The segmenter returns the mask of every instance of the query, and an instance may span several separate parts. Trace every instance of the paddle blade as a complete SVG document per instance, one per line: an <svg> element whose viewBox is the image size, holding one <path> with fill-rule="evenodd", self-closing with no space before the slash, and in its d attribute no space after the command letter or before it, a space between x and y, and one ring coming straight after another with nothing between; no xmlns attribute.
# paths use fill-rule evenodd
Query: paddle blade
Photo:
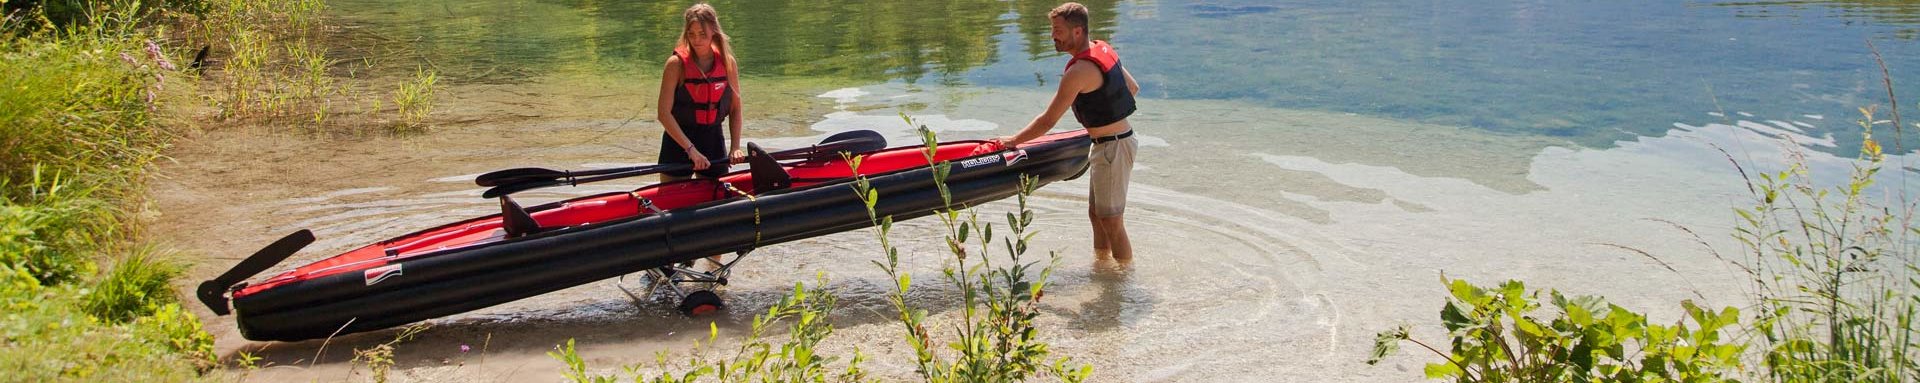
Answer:
<svg viewBox="0 0 1920 383"><path fill-rule="evenodd" d="M822 160L837 159L840 152L849 152L857 154L881 150L886 148L886 141L883 135L871 130L853 130L834 134L828 137L818 144L808 147L792 149L769 153L774 158L780 160L793 160L798 159L811 160Z"/></svg>
<svg viewBox="0 0 1920 383"><path fill-rule="evenodd" d="M489 187L507 184L534 181L553 180L569 176L568 172L541 168L514 168L485 173L476 177L475 184L484 187Z"/></svg>
<svg viewBox="0 0 1920 383"><path fill-rule="evenodd" d="M214 279L203 282L196 291L199 299L218 315L227 315L229 311L226 304L227 300L224 296L225 291L238 282L251 277L279 263L313 242L315 238L310 230L302 229L272 243L246 258L224 273Z"/></svg>
<svg viewBox="0 0 1920 383"><path fill-rule="evenodd" d="M812 159L836 158L839 152L850 152L856 154L871 152L886 149L887 142L884 136L877 132L870 130L856 130L836 134L823 141L818 151L826 153L817 153Z"/></svg>
<svg viewBox="0 0 1920 383"><path fill-rule="evenodd" d="M554 186L563 184L557 180L549 180L547 181L537 181L513 183L501 185L487 190L482 194L482 198L491 199L516 193L523 191Z"/></svg>

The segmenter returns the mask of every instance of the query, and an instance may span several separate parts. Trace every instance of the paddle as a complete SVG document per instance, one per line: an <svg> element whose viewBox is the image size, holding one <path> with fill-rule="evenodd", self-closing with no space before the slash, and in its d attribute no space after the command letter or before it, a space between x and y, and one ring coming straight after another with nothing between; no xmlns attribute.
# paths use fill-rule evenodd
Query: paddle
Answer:
<svg viewBox="0 0 1920 383"><path fill-rule="evenodd" d="M215 278L204 282L197 287L196 296L217 315L226 315L230 313L224 293L236 284L275 265L316 240L311 231L303 229L282 238L261 249L246 258L229 270Z"/></svg>
<svg viewBox="0 0 1920 383"><path fill-rule="evenodd" d="M603 181L691 168L690 164L659 164L646 166L589 170L577 172L559 171L537 168L516 168L487 173L476 178L476 183L482 186L499 185L483 193L482 197L490 199L532 189ZM870 130L858 130L833 134L817 145L769 153L768 155L778 160L805 159L809 160L826 159L840 152L866 153L886 148L885 136Z"/></svg>
<svg viewBox="0 0 1920 383"><path fill-rule="evenodd" d="M613 174L619 173L634 176L679 170L676 166L682 166L688 164L657 164L643 166L572 171L537 168L515 168L485 173L476 177L475 182L478 186L488 187L519 183L556 180L569 180L565 183L578 184L572 178ZM785 160L801 158L813 158L823 154L836 153L840 151L867 152L885 148L885 138L878 133L870 130L854 130L835 134L828 137L819 144L809 147L771 153L776 159Z"/></svg>

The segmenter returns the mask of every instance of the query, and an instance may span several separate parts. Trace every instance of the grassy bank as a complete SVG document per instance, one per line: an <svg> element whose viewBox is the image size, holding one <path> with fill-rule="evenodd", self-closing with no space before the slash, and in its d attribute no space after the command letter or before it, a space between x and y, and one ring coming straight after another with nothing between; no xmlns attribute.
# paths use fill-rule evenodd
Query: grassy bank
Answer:
<svg viewBox="0 0 1920 383"><path fill-rule="evenodd" d="M208 76L198 47L236 47L235 38L305 27L260 27L318 13L318 1L282 2L240 0L219 2L169 1L4 2L5 17L0 26L0 92L0 310L6 318L0 324L0 381L186 381L204 379L216 362L211 339L174 291L185 265L174 252L142 244L139 232L146 171L177 130L201 128L191 123L209 107L231 109L232 99L254 100L265 89L283 89L286 77L278 66L254 68L245 73L221 72ZM303 50L285 49L279 38L229 53L276 49L298 55ZM234 78L270 78L274 83L236 84Z"/></svg>
<svg viewBox="0 0 1920 383"><path fill-rule="evenodd" d="M106 11L83 24L55 25L46 19L11 18L0 39L0 67L10 68L0 78L0 105L0 187L0 302L7 314L0 332L6 344L0 351L0 374L11 380L37 381L60 380L191 380L212 364L211 338L199 328L199 321L180 307L169 283L183 268L165 252L135 244L135 218L140 201L142 170L155 159L166 140L165 130L156 122L169 84L181 84L164 67L173 66L147 36L125 21L140 17L139 13Z"/></svg>

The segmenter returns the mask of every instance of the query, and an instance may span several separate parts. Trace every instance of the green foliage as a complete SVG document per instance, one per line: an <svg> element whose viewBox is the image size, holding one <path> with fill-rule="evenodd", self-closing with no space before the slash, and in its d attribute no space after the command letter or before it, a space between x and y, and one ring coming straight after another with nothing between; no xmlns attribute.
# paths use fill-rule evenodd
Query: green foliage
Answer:
<svg viewBox="0 0 1920 383"><path fill-rule="evenodd" d="M1527 292L1523 282L1511 281L1490 289L1442 277L1452 297L1439 313L1451 339L1451 349L1445 352L1412 338L1407 326L1378 334L1370 365L1397 351L1400 341L1413 342L1446 359L1444 363L1427 364L1425 371L1429 378L1469 382L1703 382L1736 381L1733 375L1739 370L1745 345L1723 341L1720 331L1738 323L1738 310L1731 307L1716 311L1703 309L1686 300L1681 303L1688 317L1670 326L1650 323L1646 317L1596 297L1567 297L1552 289L1544 292L1556 315L1544 322L1534 314L1541 308L1541 291Z"/></svg>
<svg viewBox="0 0 1920 383"><path fill-rule="evenodd" d="M860 365L865 359L857 350L844 368L832 373L828 366L838 361L840 357L823 355L817 352L818 344L833 333L833 326L826 320L837 304L837 297L825 289L826 282L823 278L811 289L797 283L792 292L762 314L755 317L750 332L730 355L702 348L696 341L695 350L681 363L669 363L669 354L664 352L658 355L651 369L659 372L647 375L648 365L632 365L625 368L635 382L679 383L706 380L725 382L779 382L868 381ZM547 355L569 366L563 375L568 381L582 383L609 383L617 380L614 376L593 374L576 350L574 340L570 339ZM782 323L787 323L788 339L776 345L765 338L766 332ZM711 324L706 346L716 344L719 334L717 326Z"/></svg>
<svg viewBox="0 0 1920 383"><path fill-rule="evenodd" d="M137 206L144 170L169 138L153 117L172 101L165 89L181 72L152 41L165 40L147 28L151 17L182 2L63 1L59 2L5 2L10 11L29 4L83 6L84 17L45 13L57 9L37 7L0 24L0 73L0 133L0 314L6 318L0 322L0 377L25 381L190 381L215 364L211 337L200 328L199 320L176 304L170 282L181 270L165 252L129 244L133 213L121 206ZM100 262L119 259L108 273L97 273Z"/></svg>
<svg viewBox="0 0 1920 383"><path fill-rule="evenodd" d="M364 364L369 368L372 380L378 383L384 383L388 381L388 375L395 363L393 356L397 345L411 340L418 334L432 326L425 324L417 324L403 329L390 341L365 349L355 349L354 356L355 369L360 364Z"/></svg>
<svg viewBox="0 0 1920 383"><path fill-rule="evenodd" d="M0 165L0 182L10 186L0 188L0 198L23 204L30 198L60 197L43 188L55 178L78 178L81 185L130 180L133 172L156 156L164 136L151 120L152 94L161 70L150 67L151 61L132 57L146 57L136 38L122 36L46 35L21 36L10 30L0 32L0 68L8 68L0 73L0 98ZM36 191L45 193L38 196L28 195Z"/></svg>
<svg viewBox="0 0 1920 383"><path fill-rule="evenodd" d="M92 271L93 266L86 257L96 247L97 243L110 237L117 222L112 210L101 205L103 201L90 195L94 189L75 186L75 182L56 176L42 177L42 173L35 171L26 185L21 186L0 182L0 188L21 196L18 203L0 200L0 262L8 265L43 284L59 284L72 281Z"/></svg>
<svg viewBox="0 0 1920 383"><path fill-rule="evenodd" d="M162 256L157 249L145 247L137 249L130 255L117 262L104 278L97 280L82 300L82 310L94 317L113 322L121 322L150 315L164 305L178 302L169 282L183 274L184 266Z"/></svg>
<svg viewBox="0 0 1920 383"><path fill-rule="evenodd" d="M1884 206L1875 202L1873 186L1886 158L1873 136L1873 127L1891 122L1876 120L1872 108L1862 108L1863 146L1845 184L1826 188L1818 187L1805 164L1794 162L1780 172L1762 173L1748 183L1756 205L1735 211L1740 218L1735 236L1743 245L1747 257L1740 265L1753 282L1759 303L1759 318L1753 323L1771 378L1780 381L1904 382L1920 380L1920 348L1915 344L1920 325L1916 325L1916 311L1920 311L1920 284L1912 252L1920 229L1912 226L1911 207Z"/></svg>
<svg viewBox="0 0 1920 383"><path fill-rule="evenodd" d="M435 71L418 68L411 82L402 83L393 95L393 102L396 107L401 118L401 126L394 128L396 132L416 131L425 129L422 123L433 108L433 98L438 77Z"/></svg>
<svg viewBox="0 0 1920 383"><path fill-rule="evenodd" d="M163 304L151 310L152 314L122 323L113 323L96 318L80 309L82 291L72 284L49 286L40 285L32 278L9 266L0 266L0 303L0 338L5 339L6 347L0 347L0 371L5 371L6 380L31 381L188 381L197 379L199 373L214 366L213 341L200 327L199 320L175 304Z"/></svg>
<svg viewBox="0 0 1920 383"><path fill-rule="evenodd" d="M45 24L39 27L68 28L99 24L105 22L123 19L129 21L146 19L157 13L167 11L200 12L207 8L207 3L199 0L11 0L0 2L0 14L37 14L44 17Z"/></svg>
<svg viewBox="0 0 1920 383"><path fill-rule="evenodd" d="M188 35L189 44L210 46L226 55L219 67L207 77L218 92L208 99L218 108L222 119L260 122L268 126L293 125L282 122L304 122L309 131L317 131L326 126L337 96L344 94L350 88L339 85L327 70L338 61L329 58L324 49L311 43L317 36L325 5L322 0L220 0L211 4L204 16L197 18Z"/></svg>
<svg viewBox="0 0 1920 383"><path fill-rule="evenodd" d="M854 186L866 205L887 262L873 262L897 282L889 295L910 346L914 349L918 373L929 382L991 382L1022 381L1043 375L1069 382L1084 381L1091 373L1091 366L1074 364L1067 357L1049 361L1049 345L1040 339L1034 320L1039 316L1038 303L1060 256L1050 253L1050 263L1033 275L1037 262L1022 262L1033 233L1027 231L1033 217L1026 200L1038 184L1033 178L1023 178L1018 198L1019 214L1006 214L1010 236L1000 238L1011 259L1011 265L995 266L988 255L994 244L993 224L981 224L977 214L956 209L944 184L952 163L937 160L938 139L929 128L918 126L926 148L923 154L932 168L935 184L939 186L945 208L935 212L945 228L945 242L955 262L943 270L944 279L958 288L962 301L960 322L953 330L955 338L942 345L927 328L927 312L906 303L906 295L912 286L910 275L899 269L899 250L888 240L893 222L892 217L877 214L879 194L863 176ZM977 239L977 256L970 256L969 239ZM857 175L858 161L850 161ZM903 114L909 126L915 124Z"/></svg>

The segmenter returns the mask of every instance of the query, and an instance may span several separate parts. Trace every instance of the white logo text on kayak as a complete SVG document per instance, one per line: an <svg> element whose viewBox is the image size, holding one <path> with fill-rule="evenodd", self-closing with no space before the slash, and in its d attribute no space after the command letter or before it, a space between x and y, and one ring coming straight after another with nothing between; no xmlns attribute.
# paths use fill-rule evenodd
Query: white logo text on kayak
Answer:
<svg viewBox="0 0 1920 383"><path fill-rule="evenodd" d="M994 155L996 156L987 156L963 160L961 163L962 168L972 168L978 166L999 163L1001 160L1000 156Z"/></svg>

